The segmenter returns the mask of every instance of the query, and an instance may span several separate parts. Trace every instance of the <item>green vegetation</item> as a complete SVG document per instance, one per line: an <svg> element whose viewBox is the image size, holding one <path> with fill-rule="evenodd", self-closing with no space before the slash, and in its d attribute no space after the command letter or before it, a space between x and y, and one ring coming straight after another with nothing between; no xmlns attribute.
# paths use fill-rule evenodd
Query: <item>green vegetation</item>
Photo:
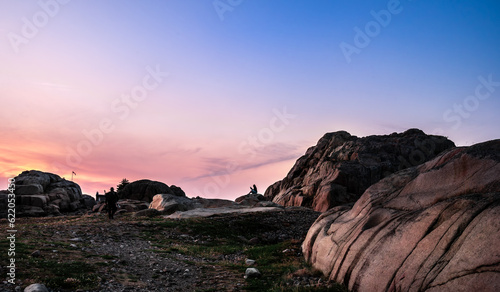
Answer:
<svg viewBox="0 0 500 292"><path fill-rule="evenodd" d="M63 262L42 258L37 258L29 256L36 246L18 240L15 247L16 255L15 254L16 264L16 279L27 279L31 282L41 282L51 287L59 287L65 289L90 289L95 287L98 282L98 277L94 274L95 268L94 266L83 261L73 261ZM0 242L0 250L7 250L8 243L4 238ZM58 248L69 247L56 242L54 245ZM60 251L65 254L65 249Z"/></svg>
<svg viewBox="0 0 500 292"><path fill-rule="evenodd" d="M292 240L281 242L264 242L253 245L244 239L260 236L263 232L274 231L276 227L265 225L251 215L239 215L233 217L229 220L215 217L178 220L172 220L155 218L149 219L153 224L144 230L145 239L149 240L158 248L156 252L165 256L176 253L191 256L202 257L211 261L210 265L218 266L241 276L245 273L247 266L244 262L244 258L256 259L257 267L262 274L260 278L246 280L246 285L242 290L249 291L329 291L348 292L346 288L339 284L329 288L321 287L291 287L285 284L293 273L302 270L319 277L305 262L300 252L300 246L301 242ZM178 231L180 236L176 238L165 238L160 234L167 229ZM233 255L240 254L242 259L239 263L222 260L225 255ZM181 236L189 236L197 239L189 241Z"/></svg>
<svg viewBox="0 0 500 292"><path fill-rule="evenodd" d="M299 277L315 277L316 281L321 277L303 259L299 240L291 240L281 241L269 239L262 235L280 232L279 227L268 224L253 215L240 215L178 220L159 218L136 218L126 215L120 217L121 223L127 225L127 237L134 237L149 241L152 248L147 251L157 253L158 257L167 257L193 265L197 265L204 273L204 280L218 277L216 282L223 286L238 283L241 291L332 291L347 292L344 286L339 285L329 286L327 290L324 285L305 287L294 287L293 282ZM70 237L58 235L62 226L69 226L90 232L102 233L102 227L110 224L95 216L81 217L62 217L22 220L17 224L19 230L19 236L16 242L16 273L17 283L24 286L34 283L43 283L52 289L65 291L86 290L98 290L102 280L113 280L134 285L142 285L139 277L123 270L129 263L112 254L95 254L88 250L90 242L77 242L78 249L71 245ZM263 276L253 279L242 279L248 266L244 263L247 258L256 260L255 266ZM0 238L0 250L7 250L9 244L6 238ZM31 257L34 250L40 250L41 257ZM205 291L219 291L220 288L205 287ZM153 279L159 279L164 274L154 274ZM118 265L121 269L114 272L109 271ZM259 238L259 240L249 243L251 238Z"/></svg>
<svg viewBox="0 0 500 292"><path fill-rule="evenodd" d="M92 265L82 261L68 262L58 262L50 260L38 259L30 259L28 264L31 269L35 269L43 272L34 277L33 280L44 283L50 287L60 287L66 289L87 289L94 288L99 280L97 276L94 272L96 268Z"/></svg>
<svg viewBox="0 0 500 292"><path fill-rule="evenodd" d="M95 289L99 282L99 278L95 272L98 268L99 262L90 263L85 260L90 256L70 246L70 242L50 240L50 233L43 231L35 224L26 224L18 223L17 226L26 231L24 233L18 232L15 245L16 275L16 282L22 281L22 285L28 285L32 283L43 283L48 287L68 290L85 289ZM0 238L0 250L4 251L8 249L9 242L4 238ZM46 256L32 257L31 254L37 249Z"/></svg>

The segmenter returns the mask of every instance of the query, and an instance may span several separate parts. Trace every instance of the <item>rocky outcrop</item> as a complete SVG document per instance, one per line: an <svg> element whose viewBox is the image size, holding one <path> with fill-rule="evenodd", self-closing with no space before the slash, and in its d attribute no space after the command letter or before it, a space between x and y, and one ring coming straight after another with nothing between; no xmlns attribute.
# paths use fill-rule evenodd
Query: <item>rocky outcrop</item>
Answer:
<svg viewBox="0 0 500 292"><path fill-rule="evenodd" d="M161 182L144 179L127 184L118 194L120 199L125 199L138 200L147 202L151 202L154 196L158 194L170 194L181 197L185 197L186 196L184 192L181 188L174 185L169 186Z"/></svg>
<svg viewBox="0 0 500 292"><path fill-rule="evenodd" d="M403 133L380 136L371 136L359 138L344 131L325 134L318 142L316 146L309 148L303 157L299 158L286 177L269 187L264 194L267 199L285 206L306 206L322 212L339 205L355 202L367 188L381 179L397 171L426 162L445 150L455 146L453 142L443 137L427 135L419 129L411 129Z"/></svg>
<svg viewBox="0 0 500 292"><path fill-rule="evenodd" d="M14 178L15 186L14 192L16 196L16 217L34 217L50 215L60 215L61 213L72 212L86 208L90 208L93 203L90 196L83 196L80 186L72 181L68 181L55 174L33 170L23 172ZM3 191L0 195L0 210L3 212L7 210L7 200L8 192ZM1 213L0 217L6 217L5 213Z"/></svg>
<svg viewBox="0 0 500 292"><path fill-rule="evenodd" d="M150 209L155 209L162 212L166 214L170 214L177 211L185 211L196 208L194 202L190 199L186 197L182 197L169 194L159 194L154 196L152 201L149 206Z"/></svg>
<svg viewBox="0 0 500 292"><path fill-rule="evenodd" d="M284 209L284 207L281 206L277 207L226 207L204 208L198 208L186 211L178 211L170 215L166 216L166 218L173 219L182 219L193 218L208 217L216 215L229 214L243 214L261 212L282 212Z"/></svg>
<svg viewBox="0 0 500 292"><path fill-rule="evenodd" d="M181 197L170 194L158 194L153 199L149 206L150 209L155 209L162 212L165 215L175 214L169 218L180 218L205 217L217 214L253 212L248 209L254 209L253 211L269 211L273 208L281 209L281 206L269 201L265 201L263 195L259 194L254 194L242 196L234 201L219 199L208 199L199 197L193 198ZM267 208L270 210L263 210Z"/></svg>
<svg viewBox="0 0 500 292"><path fill-rule="evenodd" d="M261 194L255 194L249 193L251 194L244 195L239 197L235 199L235 202L243 205L254 206L263 205L261 204L267 201L263 195Z"/></svg>
<svg viewBox="0 0 500 292"><path fill-rule="evenodd" d="M235 201L220 199L208 199L199 197L193 198L188 198L181 189L175 186L168 187L164 184L155 182L151 184L147 181L139 181L142 186L155 186L158 188L152 188L146 189L142 187L143 194L149 195L152 189L156 189L161 188L170 190L172 193L162 194L158 194L153 197L150 203L142 200L122 199L118 200L118 215L125 212L137 212L135 216L155 216L159 214L166 215L177 213L175 218L200 217L210 216L215 214L219 214L237 212L249 212L249 210L241 210L239 209L262 208L270 208L268 207L283 208L275 203L265 200L263 195L259 194L254 194L242 196ZM107 208L105 200L94 205L92 211L95 212L106 212ZM149 208L159 211L160 213L153 211L144 211ZM178 214L193 210L197 210L192 212L181 215ZM138 186L137 190L142 190Z"/></svg>
<svg viewBox="0 0 500 292"><path fill-rule="evenodd" d="M94 197L93 197L89 195L84 194L82 195L82 199L81 201L86 208L91 210L96 203L97 203Z"/></svg>
<svg viewBox="0 0 500 292"><path fill-rule="evenodd" d="M422 165L406 169L384 179L369 188L355 204L336 207L322 214L311 227L302 246L306 260L332 280L345 283L351 291L500 291L500 254L498 250L500 243L500 140L494 140L469 147L453 148Z"/></svg>

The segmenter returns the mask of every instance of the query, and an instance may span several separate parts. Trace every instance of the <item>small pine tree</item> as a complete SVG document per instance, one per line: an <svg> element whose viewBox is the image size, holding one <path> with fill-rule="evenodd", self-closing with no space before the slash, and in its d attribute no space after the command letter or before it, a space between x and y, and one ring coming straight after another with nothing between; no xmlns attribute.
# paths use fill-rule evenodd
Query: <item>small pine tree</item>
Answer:
<svg viewBox="0 0 500 292"><path fill-rule="evenodd" d="M117 186L117 192L118 192L122 191L124 187L130 183L125 177Z"/></svg>

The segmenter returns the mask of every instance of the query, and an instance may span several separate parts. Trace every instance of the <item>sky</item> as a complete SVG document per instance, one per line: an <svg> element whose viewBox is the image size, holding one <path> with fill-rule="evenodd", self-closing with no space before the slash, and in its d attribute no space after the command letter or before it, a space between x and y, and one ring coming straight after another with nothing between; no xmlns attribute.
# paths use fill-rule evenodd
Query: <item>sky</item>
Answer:
<svg viewBox="0 0 500 292"><path fill-rule="evenodd" d="M125 177L129 180L150 179L181 187L189 197L221 198L232 199L247 193L254 183L262 194L268 186L284 177L298 158L327 132L344 130L356 136L379 135L419 128L428 134L444 135L459 145L468 145L500 138L500 1L429 1L420 0L358 1L172 0L168 1L92 0L58 0L18 1L0 0L0 189L6 189L9 179L25 170L34 169L55 173L67 179L73 179L90 196L116 185Z"/></svg>

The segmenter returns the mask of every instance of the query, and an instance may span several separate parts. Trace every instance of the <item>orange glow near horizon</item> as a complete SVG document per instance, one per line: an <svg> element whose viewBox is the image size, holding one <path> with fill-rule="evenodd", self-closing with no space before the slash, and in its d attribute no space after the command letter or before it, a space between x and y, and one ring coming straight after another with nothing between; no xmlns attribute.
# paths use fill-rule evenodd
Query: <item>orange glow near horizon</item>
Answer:
<svg viewBox="0 0 500 292"><path fill-rule="evenodd" d="M300 151L292 150L297 153L295 157L282 160L258 163L248 157L234 153L235 160L215 157L208 159L199 155L198 150L177 150L185 155L180 157L176 150L171 153L157 154L163 151L151 149L143 154L138 154L135 149L124 149L117 153L113 148L114 142L109 140L109 145L103 144L98 147L76 167L72 167L67 163L64 148L50 143L46 145L41 141L34 141L36 146L31 146L26 143L22 143L1 146L0 151L5 154L1 159L0 168L0 189L7 189L8 179L14 177L27 170L37 170L56 174L67 180L71 180L73 170L77 174L73 176L73 181L79 184L83 193L94 196L96 192L101 193L111 187L116 187L123 178L127 178L130 182L142 179L154 180L181 187L189 197L199 196L203 197L233 199L246 193L249 186L255 183L259 186L259 191L263 193L269 185L284 177L295 161L300 155ZM238 169L225 171L228 161L238 165ZM128 161L123 161L122 157L127 157ZM230 154L226 150L224 156Z"/></svg>

